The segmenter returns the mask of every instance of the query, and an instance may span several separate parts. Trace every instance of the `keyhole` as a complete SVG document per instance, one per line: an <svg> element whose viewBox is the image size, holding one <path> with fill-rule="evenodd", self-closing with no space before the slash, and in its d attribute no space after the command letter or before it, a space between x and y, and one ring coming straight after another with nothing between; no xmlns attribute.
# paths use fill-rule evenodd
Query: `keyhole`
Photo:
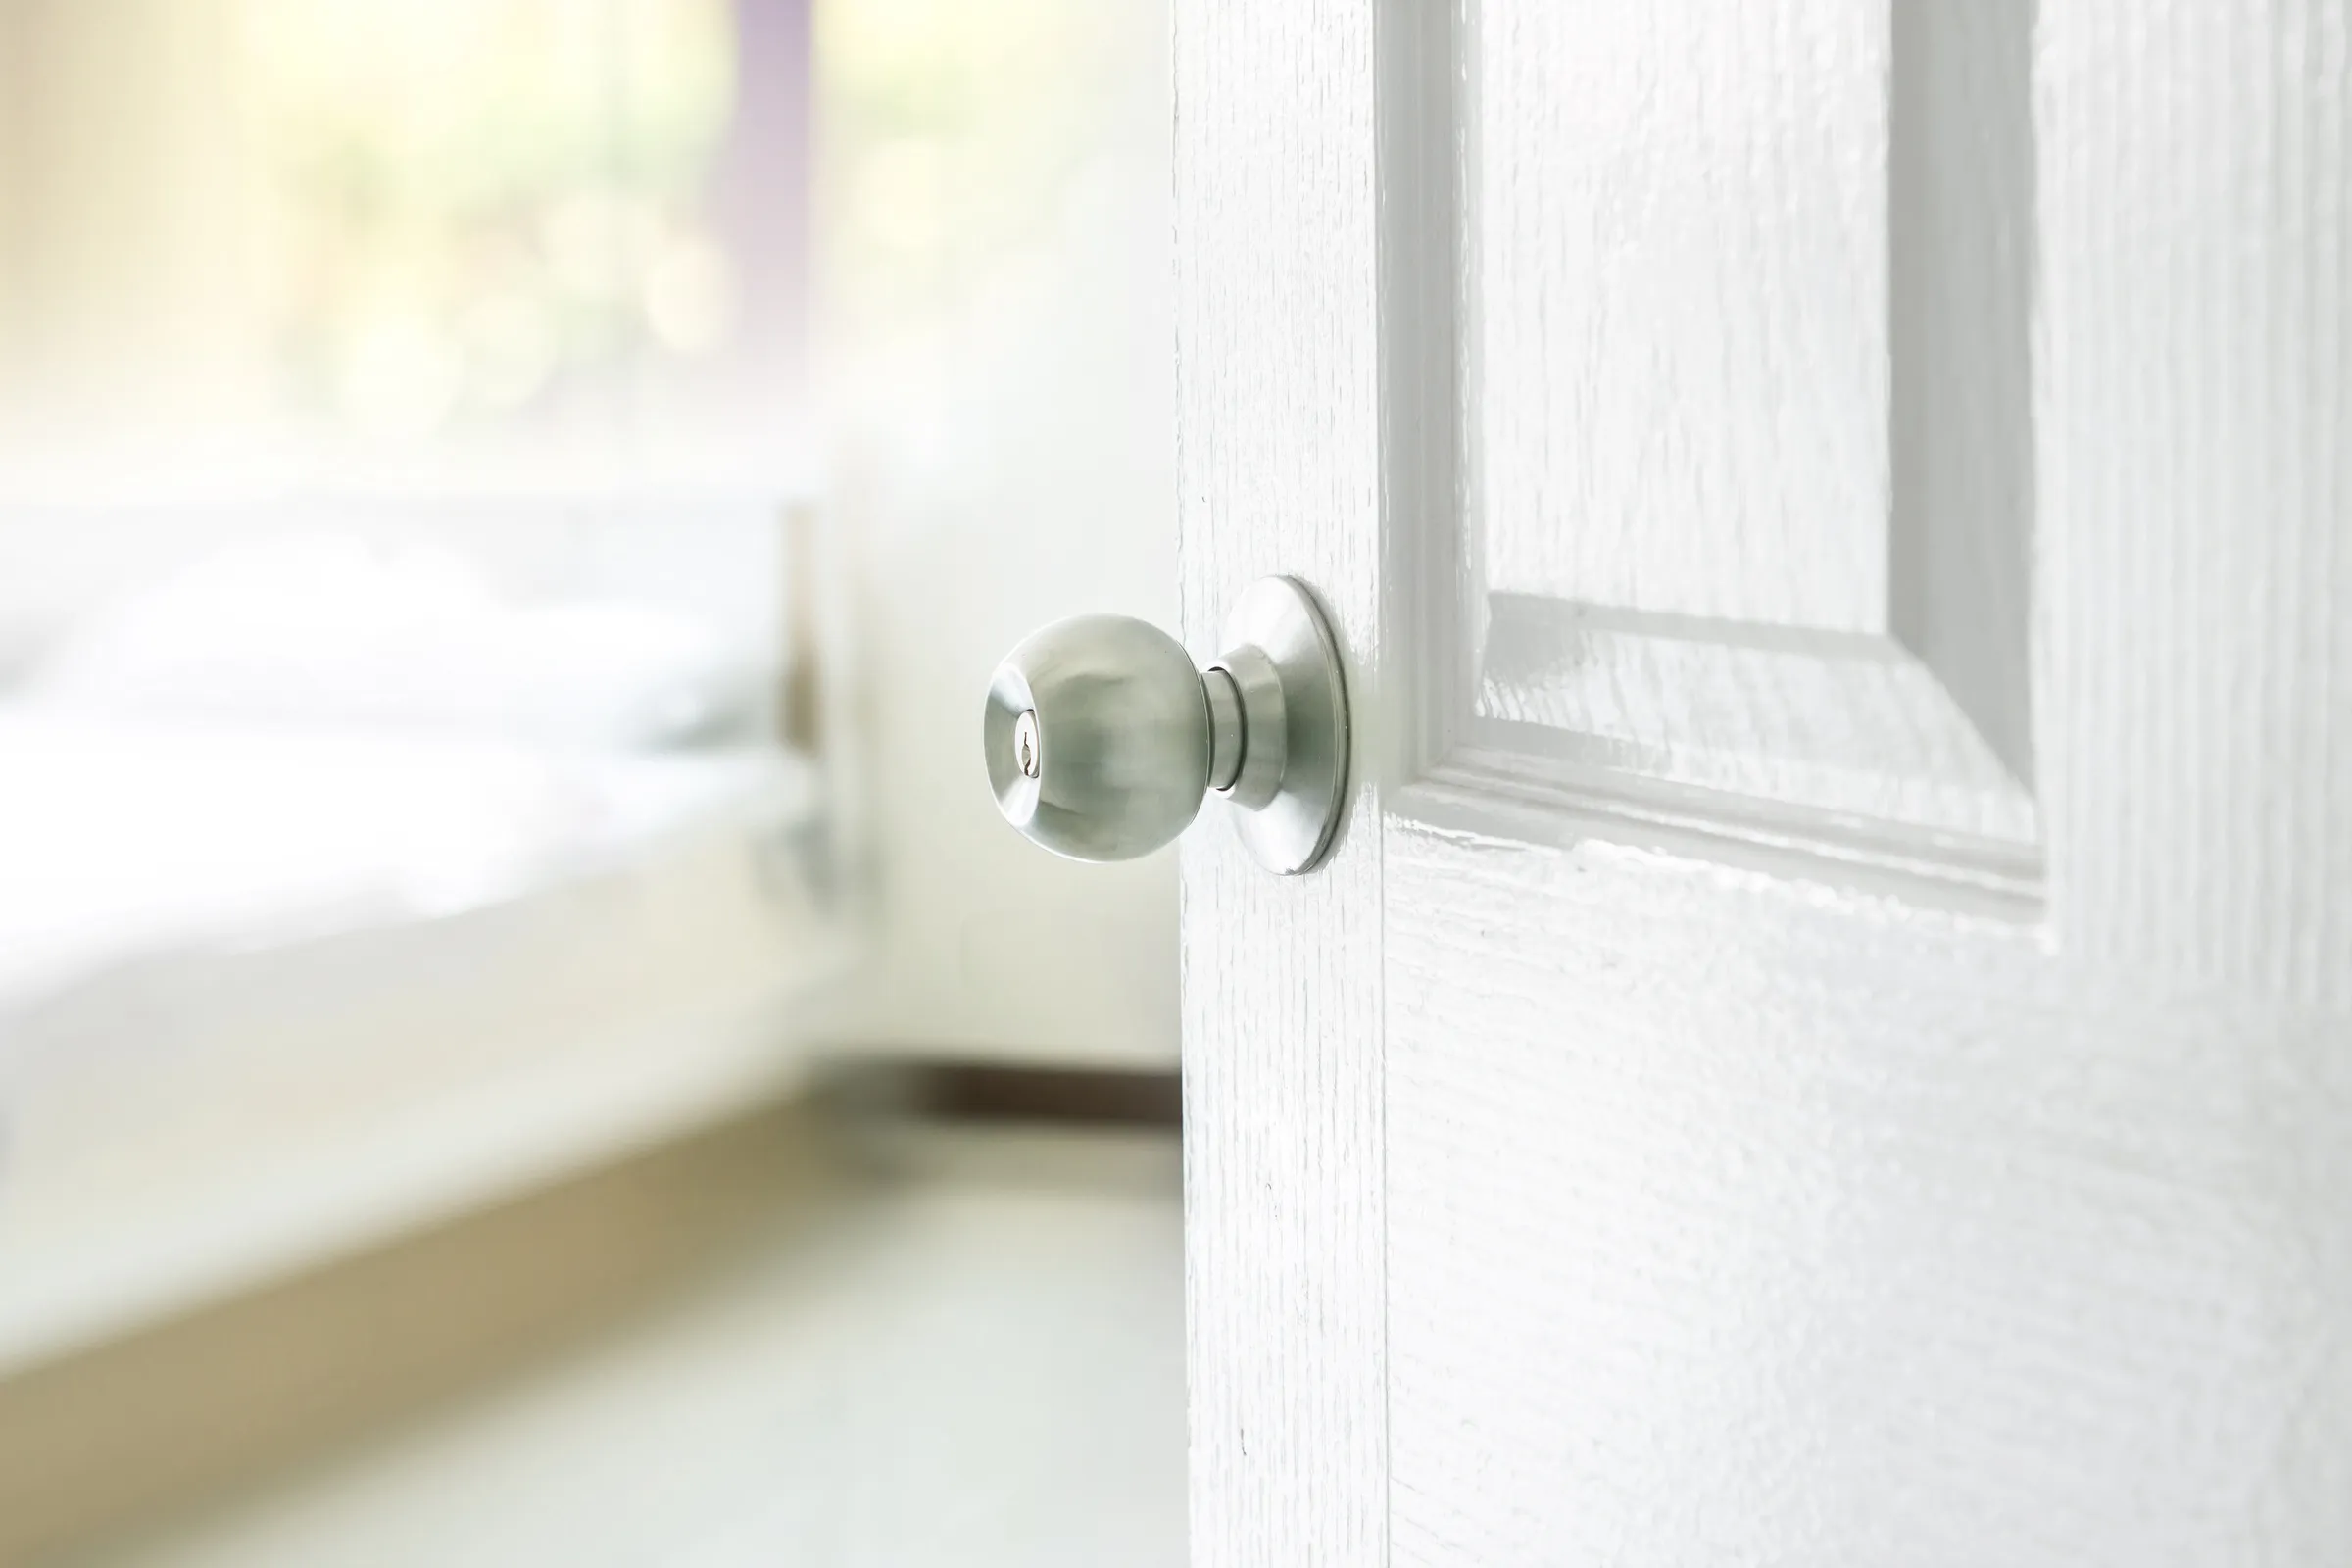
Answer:
<svg viewBox="0 0 2352 1568"><path fill-rule="evenodd" d="M1013 742L1019 770L1025 777L1034 780L1040 777L1042 759L1036 716L1033 709L1018 714L1013 729Z"/></svg>

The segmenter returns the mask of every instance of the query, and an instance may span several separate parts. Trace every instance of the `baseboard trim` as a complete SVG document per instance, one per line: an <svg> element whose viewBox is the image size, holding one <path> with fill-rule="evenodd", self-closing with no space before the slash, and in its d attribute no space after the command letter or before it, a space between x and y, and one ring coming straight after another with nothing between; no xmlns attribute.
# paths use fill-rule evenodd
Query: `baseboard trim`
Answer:
<svg viewBox="0 0 2352 1568"><path fill-rule="evenodd" d="M1182 1120L1181 1079L1177 1071L1037 1065L910 1054L871 1060L836 1073L826 1091L834 1102L853 1109L944 1122L1015 1123L1177 1130Z"/></svg>

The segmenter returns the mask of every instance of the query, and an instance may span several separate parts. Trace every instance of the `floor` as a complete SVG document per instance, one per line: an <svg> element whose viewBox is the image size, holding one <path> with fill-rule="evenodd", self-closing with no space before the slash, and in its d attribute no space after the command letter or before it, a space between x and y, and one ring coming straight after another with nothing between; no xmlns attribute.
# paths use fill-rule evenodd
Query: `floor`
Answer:
<svg viewBox="0 0 2352 1568"><path fill-rule="evenodd" d="M1184 1425L1181 1223L1176 1144L1170 1135L955 1132L882 1150L888 1177L859 1184L821 1212L759 1236L707 1280L561 1361L90 1560L148 1568L337 1568L341 1565L813 1565L817 1568L1173 1566L1184 1561Z"/></svg>

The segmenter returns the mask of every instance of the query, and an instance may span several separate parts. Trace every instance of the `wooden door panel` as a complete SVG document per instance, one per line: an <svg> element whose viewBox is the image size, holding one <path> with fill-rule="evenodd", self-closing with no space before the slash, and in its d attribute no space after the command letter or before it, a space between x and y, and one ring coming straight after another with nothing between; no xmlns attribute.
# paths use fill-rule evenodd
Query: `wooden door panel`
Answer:
<svg viewBox="0 0 2352 1568"><path fill-rule="evenodd" d="M1186 1052L1197 1555L1204 1562L2308 1563L2352 1560L2352 23L2336 0L1636 0L1196 1L1179 11L1178 194L1186 631L1199 646L1248 575L1298 570L1331 604L1350 655L1359 794L1325 884L1267 883L1210 831L1185 847Z"/></svg>
<svg viewBox="0 0 2352 1568"><path fill-rule="evenodd" d="M1416 672L1428 673L1418 781L1395 794L1384 854L1392 1538L1399 1562L1788 1560L1867 1563L2315 1562L2352 1543L2352 1365L2324 1303L2351 1292L2352 951L2342 694L2352 688L2342 380L2352 363L2352 213L2328 195L2352 164L2342 18L2182 7L2167 31L2129 6L1777 4L1709 30L1694 9L1484 4L1463 25L1460 122L1457 510L1431 507ZM1707 223L1628 196L1620 165L1660 182L1680 144Z"/></svg>
<svg viewBox="0 0 2352 1568"><path fill-rule="evenodd" d="M1356 768L1348 822L1312 877L1271 878L1212 811L1181 842L1191 1552L1200 1564L1310 1564L1370 1568L1387 1560L1380 961L1380 794L1374 769ZM1378 645L1379 414L1373 124L1373 19L1356 0L1186 0L1175 38L1180 579L1184 638L1199 657L1213 658L1228 609L1255 577L1288 572L1313 584L1350 657L1351 688L1374 689L1364 652ZM1302 97L1326 113L1297 115Z"/></svg>
<svg viewBox="0 0 2352 1568"><path fill-rule="evenodd" d="M1432 118L1451 122L1458 151L1452 182L1430 185L1426 218L1397 238L1447 232L1459 292L1421 353L1457 359L1456 513L1420 591L1440 601L1419 618L1446 647L1413 662L1452 673L1426 693L1424 771L1461 791L1539 803L1628 828L1879 864L2030 914L2039 906L2040 860L2028 672L2033 517L2025 407L2030 200L2026 5L1797 0L1725 10L1698 0L1605 6L1489 0L1466 8L1454 36L1458 85Z"/></svg>
<svg viewBox="0 0 2352 1568"><path fill-rule="evenodd" d="M2343 1020L2147 974L2093 986L2032 928L1595 843L1568 851L1396 824L1388 833L1389 1348L1395 1561L1453 1564L1774 1562L1938 1566L2333 1562L2352 1536L2352 1371L2336 1304L2351 1291L2352 1055Z"/></svg>
<svg viewBox="0 0 2352 1568"><path fill-rule="evenodd" d="M2034 42L2036 320L2032 382L2035 481L2042 523L2039 673L2052 939L2085 963L2138 966L2352 1014L2352 16L2338 0L2093 1L2040 7Z"/></svg>
<svg viewBox="0 0 2352 1568"><path fill-rule="evenodd" d="M1870 633L1886 630L1887 0L1779 0L1728 8L1708 0L1643 0L1641 4L1484 0L1466 18L1462 213L1471 491L1487 591L1684 616Z"/></svg>

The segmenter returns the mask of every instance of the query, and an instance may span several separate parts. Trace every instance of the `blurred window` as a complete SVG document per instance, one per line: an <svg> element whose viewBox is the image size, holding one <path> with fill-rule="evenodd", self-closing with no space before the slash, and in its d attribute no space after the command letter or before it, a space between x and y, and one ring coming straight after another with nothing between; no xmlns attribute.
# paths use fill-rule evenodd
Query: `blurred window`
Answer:
<svg viewBox="0 0 2352 1568"><path fill-rule="evenodd" d="M808 797L808 768L776 756L808 639L808 513L796 505L806 242L808 0L0 0L0 1121L33 1015L56 990L166 952L444 912L581 876L624 853L659 860L716 813L736 819Z"/></svg>
<svg viewBox="0 0 2352 1568"><path fill-rule="evenodd" d="M93 493L275 488L550 488L778 483L797 466L803 305L807 4L798 0L0 0L0 493L84 499Z"/></svg>

